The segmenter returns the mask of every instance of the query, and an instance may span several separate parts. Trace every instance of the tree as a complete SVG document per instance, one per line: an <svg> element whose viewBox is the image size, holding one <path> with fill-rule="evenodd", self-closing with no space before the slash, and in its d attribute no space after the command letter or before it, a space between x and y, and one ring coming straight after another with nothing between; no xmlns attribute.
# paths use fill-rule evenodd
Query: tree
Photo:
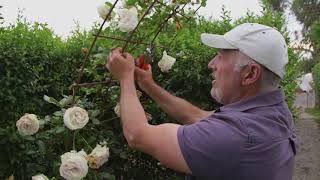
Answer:
<svg viewBox="0 0 320 180"><path fill-rule="evenodd" d="M320 1L318 0L293 0L291 7L291 9L294 13L298 21L300 21L303 25L304 32L308 32L310 29L310 28L315 21L319 20L320 10Z"/></svg>
<svg viewBox="0 0 320 180"><path fill-rule="evenodd" d="M292 4L291 9L294 13L298 21L302 23L303 27L303 31L302 31L305 36L304 39L305 44L310 44L313 49L312 58L316 60L319 55L320 50L317 45L317 41L313 35L312 34L312 25L316 22L320 20L319 16L320 14L320 1L318 0L293 0Z"/></svg>
<svg viewBox="0 0 320 180"><path fill-rule="evenodd" d="M269 7L273 12L277 12L278 11L283 12L286 7L287 7L288 1L289 0L262 0L263 3L269 6Z"/></svg>
<svg viewBox="0 0 320 180"><path fill-rule="evenodd" d="M0 24L4 23L3 22L4 17L3 19L2 14L3 13L0 13ZM0 6L0 10L2 7L4 6Z"/></svg>

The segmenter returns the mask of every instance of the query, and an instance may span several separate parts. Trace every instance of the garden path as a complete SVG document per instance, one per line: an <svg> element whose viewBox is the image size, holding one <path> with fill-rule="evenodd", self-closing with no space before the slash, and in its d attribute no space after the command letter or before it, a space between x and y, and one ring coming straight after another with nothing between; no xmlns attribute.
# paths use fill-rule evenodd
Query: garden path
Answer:
<svg viewBox="0 0 320 180"><path fill-rule="evenodd" d="M294 177L294 180L320 180L320 123L316 122L314 117L309 114L305 112L305 108L314 106L314 93L307 94L305 93L298 93L296 98L295 105L297 107L299 107L300 113L299 119L296 123L296 129L298 144L298 152L296 157Z"/></svg>

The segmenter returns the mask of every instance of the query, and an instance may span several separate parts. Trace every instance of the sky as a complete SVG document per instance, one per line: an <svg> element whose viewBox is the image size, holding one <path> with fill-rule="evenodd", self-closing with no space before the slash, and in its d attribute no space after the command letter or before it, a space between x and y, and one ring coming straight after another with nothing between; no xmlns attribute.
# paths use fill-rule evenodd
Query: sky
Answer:
<svg viewBox="0 0 320 180"><path fill-rule="evenodd" d="M67 37L76 26L76 21L81 30L88 29L96 22L101 22L102 20L98 15L97 10L97 6L107 1L105 0L0 0L0 5L4 6L0 11L5 20L5 25L16 22L17 17L20 11L25 18L29 21L47 23L54 31L58 36ZM262 10L259 0L207 0L207 6L199 9L199 14L216 19L220 18L222 5L225 5L227 10L231 10L231 18L238 18L244 15L249 10L259 15ZM302 28L296 23L294 18L289 16L288 23L289 21L289 28L293 34L293 30L299 30Z"/></svg>

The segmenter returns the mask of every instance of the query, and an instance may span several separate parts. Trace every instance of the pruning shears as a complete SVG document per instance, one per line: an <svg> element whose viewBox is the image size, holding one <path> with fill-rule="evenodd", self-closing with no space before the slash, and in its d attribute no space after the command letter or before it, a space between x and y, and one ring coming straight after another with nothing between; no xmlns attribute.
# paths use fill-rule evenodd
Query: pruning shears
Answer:
<svg viewBox="0 0 320 180"><path fill-rule="evenodd" d="M146 70L150 69L149 68L149 64L153 61L153 51L154 47L153 45L149 45L145 50L143 54L140 55L138 59L139 63L139 68Z"/></svg>

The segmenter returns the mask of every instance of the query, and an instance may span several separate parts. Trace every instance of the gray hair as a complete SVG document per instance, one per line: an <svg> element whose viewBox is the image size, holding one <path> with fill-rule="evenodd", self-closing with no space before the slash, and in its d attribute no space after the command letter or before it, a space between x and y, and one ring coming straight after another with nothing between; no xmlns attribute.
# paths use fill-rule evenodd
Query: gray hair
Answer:
<svg viewBox="0 0 320 180"><path fill-rule="evenodd" d="M279 84L280 84L281 78L277 75L262 65L258 63L248 56L239 51L238 50L239 58L238 60L237 58L237 63L235 64L234 69L235 71L240 72L242 68L252 63L259 64L262 69L262 75L261 82L262 88L270 87L273 88L278 88Z"/></svg>

